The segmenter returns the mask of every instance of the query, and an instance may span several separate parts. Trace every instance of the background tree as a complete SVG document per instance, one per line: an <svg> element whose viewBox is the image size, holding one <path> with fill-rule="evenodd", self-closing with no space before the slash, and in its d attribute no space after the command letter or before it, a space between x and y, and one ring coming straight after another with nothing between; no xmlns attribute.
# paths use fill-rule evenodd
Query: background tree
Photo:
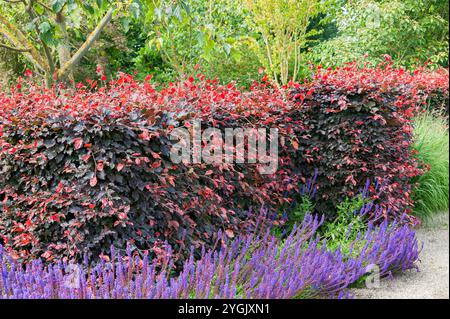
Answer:
<svg viewBox="0 0 450 319"><path fill-rule="evenodd" d="M5 49L15 52L20 52L33 66L37 74L41 74L47 84L72 77L71 73L73 69L87 53L114 15L120 12L138 12L139 5L131 1L109 1L103 0L89 1L67 0L0 0L1 4L0 11L0 33L3 39L0 46ZM91 26L90 30L84 38L82 44L73 48L74 44L71 40L71 33L81 30L83 26Z"/></svg>
<svg viewBox="0 0 450 319"><path fill-rule="evenodd" d="M143 0L143 31L147 40L145 46L140 48L138 56L135 60L139 69L147 69L146 73L152 73L160 80L171 80L185 73L196 72L195 66L201 66L202 71L209 77L219 77L232 80L228 75L234 75L234 79L245 78L257 74L258 64L258 59L249 49L249 35L251 31L246 23L245 14L238 0Z"/></svg>
<svg viewBox="0 0 450 319"><path fill-rule="evenodd" d="M260 36L256 38L258 45L258 54L263 64L272 76L275 82L279 84L285 84L291 80L297 80L302 63L306 63L302 59L301 49L308 45L308 37L317 33L315 29L308 29L311 20L319 14L321 8L319 0L241 0L249 11L247 20L255 33Z"/></svg>
<svg viewBox="0 0 450 319"><path fill-rule="evenodd" d="M264 66L268 75L278 84L285 84L291 80L301 80L310 75L310 64L322 64L326 67L334 67L353 60L376 63L380 62L385 54L390 54L395 65L410 68L429 60L435 65L448 66L448 29L449 13L448 0L203 0L0 0L0 68L2 77L15 78L29 68L48 82L70 79L82 81L95 75L96 66L100 66L107 77L113 77L118 70L135 74L140 79L151 73L159 84L173 81L185 74L203 73L209 78L217 78L223 82L235 81L240 85L248 86L262 76L257 71Z"/></svg>
<svg viewBox="0 0 450 319"><path fill-rule="evenodd" d="M396 65L411 67L430 61L437 65L448 66L449 35L449 0L360 0L354 1L332 0L327 2L327 15L324 20L329 24L335 24L338 30L335 36L319 44L313 49L312 60L327 66L340 65L345 62L356 60L370 61L376 64L382 60L384 54L389 54Z"/></svg>

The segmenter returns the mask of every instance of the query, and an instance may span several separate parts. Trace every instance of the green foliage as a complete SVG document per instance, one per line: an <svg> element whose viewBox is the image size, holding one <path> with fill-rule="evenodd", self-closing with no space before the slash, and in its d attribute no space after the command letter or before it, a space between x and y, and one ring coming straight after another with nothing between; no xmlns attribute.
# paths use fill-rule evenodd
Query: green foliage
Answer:
<svg viewBox="0 0 450 319"><path fill-rule="evenodd" d="M382 60L384 54L389 54L397 65L413 67L426 61L430 61L437 65L448 66L449 39L448 34L449 21L448 0L421 0L417 1L409 0L368 0L348 1L337 0L328 2L327 8L334 8L328 16L326 22L337 25L338 31L337 36L323 42L314 48L311 57L314 61L321 63L327 66L338 65L355 60L364 62L369 61L376 65Z"/></svg>
<svg viewBox="0 0 450 319"><path fill-rule="evenodd" d="M139 21L135 20L130 20L126 34L122 28L122 23L121 19L113 19L108 26L105 27L100 37L95 43L91 49L86 55L86 58L81 61L79 66L74 74L75 81L82 82L88 78L94 78L98 76L95 72L98 65L104 74L109 78L115 77L118 70L131 74L138 70L136 77L140 80L144 80L145 76L154 72L162 73L162 70L152 70L152 72L147 68L137 66L136 61L140 49L145 46L146 37L142 32L142 28Z"/></svg>
<svg viewBox="0 0 450 319"><path fill-rule="evenodd" d="M140 6L135 0L97 0L93 1L67 0L22 0L2 2L0 9L0 40L1 47L6 48L14 52L19 52L27 61L27 67L34 70L34 74L45 80L48 85L53 82L69 79L73 80L74 68L92 47L101 33L113 18L119 18L122 22L139 18Z"/></svg>
<svg viewBox="0 0 450 319"><path fill-rule="evenodd" d="M327 248L333 251L340 248L342 252L346 255L350 253L350 248L353 247L353 253L357 253L358 247L360 248L364 245L363 241L355 243L355 241L359 234L363 233L367 228L367 224L363 216L359 215L359 211L368 200L360 195L351 199L345 199L344 201L337 205L337 216L334 221L326 223L322 226L322 237L327 240Z"/></svg>
<svg viewBox="0 0 450 319"><path fill-rule="evenodd" d="M262 76L258 71L260 64L258 57L253 50L249 49L249 43L245 41L238 41L233 47L229 58L223 56L223 54L219 52L214 52L211 57L211 60L202 64L201 71L208 78L215 79L215 78L219 79L221 83L226 83L235 82L240 86L249 87L255 80L259 80Z"/></svg>
<svg viewBox="0 0 450 319"><path fill-rule="evenodd" d="M235 80L240 84L248 85L253 80L258 77L258 59L249 49L249 36L250 31L244 19L244 15L237 0L230 1L222 0L211 1L195 0L187 0L169 1L165 0L155 1L143 1L146 14L143 18L143 32L147 37L146 45L140 49L135 61L138 70L153 74L157 82L165 82L172 81L184 74L194 74L199 65L204 75L210 78L219 78L224 82Z"/></svg>
<svg viewBox="0 0 450 319"><path fill-rule="evenodd" d="M314 208L314 204L310 198L306 195L300 197L296 203L294 208L290 211L286 217L286 221L282 228L275 228L274 231L276 235L280 237L286 233L290 233L292 229L295 224L300 224L308 213L312 213Z"/></svg>
<svg viewBox="0 0 450 319"><path fill-rule="evenodd" d="M248 87L253 81L261 78L260 68L264 67L268 76L279 84L286 84L292 79L300 81L311 76L310 63L320 63L327 67L354 60L377 64L387 54L391 55L394 64L410 67L430 61L435 65L448 66L448 0L356 0L169 0L29 0L8 2L0 0L0 52L3 77L14 78L29 68L36 75L51 82L52 75L77 51L108 11L113 8L112 19L89 50L70 70L69 79L79 81L95 76L95 68L99 65L109 79L119 70L131 73L138 70L137 78L143 79L147 74L152 74L156 82L165 83L176 80L185 74L194 75L198 73L197 64L205 77L217 79L224 83L234 81L240 86ZM35 48L31 53L7 50L6 45L20 49ZM69 72L64 68L63 77Z"/></svg>
<svg viewBox="0 0 450 319"><path fill-rule="evenodd" d="M305 62L302 58L302 54L301 50L307 46L309 37L317 33L315 29L309 29L310 21L317 16L321 8L320 1L316 0L240 0L248 10L247 21L252 30L256 35L252 37L256 43L254 47L260 58L261 63L266 67L268 73L277 84L286 85L290 80L297 81L302 66Z"/></svg>
<svg viewBox="0 0 450 319"><path fill-rule="evenodd" d="M364 245L364 241L357 241L358 235L364 233L367 229L367 220L359 214L360 209L370 201L360 195L350 199L347 198L336 206L336 218L331 221L326 221L319 230L320 237L326 240L327 249L334 251L338 249L345 255L349 255L352 248L352 254L356 254ZM312 212L314 208L314 204L308 196L302 196L297 202L295 206L288 215L286 223L281 227L273 228L273 232L276 236L280 237L291 232L294 224L298 224L304 219L306 214Z"/></svg>
<svg viewBox="0 0 450 319"><path fill-rule="evenodd" d="M413 195L415 202L414 214L423 219L427 219L435 214L449 209L449 141L448 118L439 113L427 112L415 117L415 123L414 134L415 140L413 147L417 152L417 158L425 164L429 169L426 173L417 179L418 185L415 189Z"/></svg>

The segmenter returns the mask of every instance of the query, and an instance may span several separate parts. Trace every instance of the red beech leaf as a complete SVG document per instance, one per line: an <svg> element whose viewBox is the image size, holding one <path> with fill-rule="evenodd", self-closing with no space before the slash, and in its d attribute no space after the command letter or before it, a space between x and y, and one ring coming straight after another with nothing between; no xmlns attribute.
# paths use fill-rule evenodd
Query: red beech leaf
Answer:
<svg viewBox="0 0 450 319"><path fill-rule="evenodd" d="M74 144L74 148L77 150L81 148L83 144L83 139L81 138L76 138L76 140L75 138L73 142Z"/></svg>
<svg viewBox="0 0 450 319"><path fill-rule="evenodd" d="M160 155L154 152L153 152L150 154L154 157L152 158L161 159Z"/></svg>
<svg viewBox="0 0 450 319"><path fill-rule="evenodd" d="M225 233L229 238L234 238L235 236L233 230L229 229L227 229L226 228Z"/></svg>
<svg viewBox="0 0 450 319"><path fill-rule="evenodd" d="M95 175L93 178L91 178L89 183L91 187L92 187L96 186L97 182L97 179Z"/></svg>
<svg viewBox="0 0 450 319"><path fill-rule="evenodd" d="M90 156L90 154L86 154L82 156L83 163L84 161L85 163L89 160Z"/></svg>

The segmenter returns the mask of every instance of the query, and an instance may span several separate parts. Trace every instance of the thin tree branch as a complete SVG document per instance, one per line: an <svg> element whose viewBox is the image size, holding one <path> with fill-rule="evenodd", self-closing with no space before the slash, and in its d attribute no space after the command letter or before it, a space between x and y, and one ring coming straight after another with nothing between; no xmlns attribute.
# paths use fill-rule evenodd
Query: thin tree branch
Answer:
<svg viewBox="0 0 450 319"><path fill-rule="evenodd" d="M44 50L45 56L46 56L48 65L50 70L51 75L54 71L54 62L49 48L46 44L41 38L40 40L41 44ZM26 10L28 14L32 20L36 19L37 17L33 9L33 5L35 2L35 0L30 0L27 6L26 5ZM37 25L35 23L34 25L35 29L39 36L40 32Z"/></svg>
<svg viewBox="0 0 450 319"><path fill-rule="evenodd" d="M45 72L49 71L48 70L48 65L41 55L39 51L30 43L26 36L7 19L0 15L0 33L12 44L17 48L22 46L25 44L30 50L29 52L25 51L22 54L29 60L38 68Z"/></svg>
<svg viewBox="0 0 450 319"><path fill-rule="evenodd" d="M41 6L52 13L53 13L53 12L52 8L51 8L45 4L39 1L36 1L36 5L37 4Z"/></svg>
<svg viewBox="0 0 450 319"><path fill-rule="evenodd" d="M18 48L12 47L2 43L0 43L0 47L3 48L13 51L20 52L30 52L31 50L31 48Z"/></svg>
<svg viewBox="0 0 450 319"><path fill-rule="evenodd" d="M93 44L98 38L101 32L104 28L110 21L112 17L113 9L114 8L110 8L93 31L91 33L83 44L77 51L57 72L57 77L58 79L64 76L67 72L70 69L78 63L82 57L86 54Z"/></svg>

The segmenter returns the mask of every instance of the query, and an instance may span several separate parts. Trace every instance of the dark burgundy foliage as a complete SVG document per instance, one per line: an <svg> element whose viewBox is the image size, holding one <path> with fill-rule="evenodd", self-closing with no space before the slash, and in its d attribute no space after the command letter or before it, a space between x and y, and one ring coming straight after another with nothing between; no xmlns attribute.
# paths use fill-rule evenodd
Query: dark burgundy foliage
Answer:
<svg viewBox="0 0 450 319"><path fill-rule="evenodd" d="M411 138L411 117L433 92L448 85L448 72L430 73L424 70L411 74L385 66L360 70L351 66L335 71L319 71L310 83L277 89L266 83L256 84L248 91L239 91L233 84L221 85L198 74L198 78L171 84L159 91L147 81L138 84L130 75L123 74L100 89L91 81L88 87L80 84L73 90L61 87L48 89L20 83L9 93L0 93L0 242L13 258L24 260L41 257L47 261L80 258L85 253L94 258L102 252L108 253L111 243L123 251L128 243L142 253L148 250L152 257L165 258L170 248L174 261L186 259L192 244L196 248L194 256L199 257L201 247L212 248L221 229L230 239L244 232L257 221L245 212L250 207L265 206L276 209L294 201L299 191L299 186L318 171L318 211L333 218L333 207L340 199L354 195L365 185L367 179L387 183L381 199L394 217L411 207L409 179L421 172L409 149ZM173 141L168 138L171 131L178 126L189 127L192 119L201 119L203 127L275 127L279 129L280 141L279 168L274 175L261 175L256 164L175 165L168 156Z"/></svg>
<svg viewBox="0 0 450 319"><path fill-rule="evenodd" d="M426 102L435 98L440 101L443 94L448 101L448 70L442 70L435 73L419 70L411 74L401 69L392 69L390 64L381 65L375 69L359 69L350 63L347 67L336 70L319 70L311 82L297 87L293 93L299 107L294 116L301 119L304 126L300 129L296 127L299 147L290 149L291 158L300 176L308 176L318 169L318 177L316 182L318 189L316 211L331 217L329 212L341 201L348 197L354 197L368 179L374 184L370 189L372 199L386 208L386 218L389 206L391 215L398 215L412 208L411 194L413 177L420 175L422 171L410 148L413 134L412 119L413 115L422 110ZM377 184L381 184L384 190L378 199Z"/></svg>

